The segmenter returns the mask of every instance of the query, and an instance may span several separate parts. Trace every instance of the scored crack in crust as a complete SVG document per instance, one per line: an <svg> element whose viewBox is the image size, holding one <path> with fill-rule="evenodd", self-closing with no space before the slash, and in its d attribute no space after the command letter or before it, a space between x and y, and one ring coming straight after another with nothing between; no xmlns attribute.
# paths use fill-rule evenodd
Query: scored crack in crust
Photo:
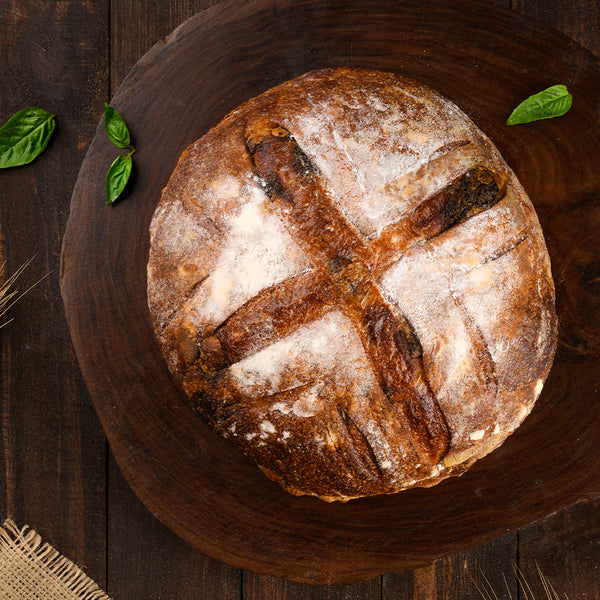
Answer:
<svg viewBox="0 0 600 600"><path fill-rule="evenodd" d="M396 75L367 70L338 68L313 72L274 88L242 105L184 152L163 194L152 221L148 279L149 306L158 339L169 368L203 419L292 494L312 494L329 501L398 491L412 486L429 486L463 471L503 442L531 410L551 366L556 340L554 290L543 236L532 204L494 146L457 107L427 88Z"/></svg>

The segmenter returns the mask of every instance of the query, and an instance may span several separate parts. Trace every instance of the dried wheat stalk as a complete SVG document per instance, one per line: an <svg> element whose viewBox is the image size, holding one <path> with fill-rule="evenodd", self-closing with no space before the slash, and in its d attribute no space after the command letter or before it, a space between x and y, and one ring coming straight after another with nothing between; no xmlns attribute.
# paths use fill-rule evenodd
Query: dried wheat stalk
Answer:
<svg viewBox="0 0 600 600"><path fill-rule="evenodd" d="M14 319L4 320L5 316L11 307L41 281L44 277L33 284L23 292L19 292L14 286L16 281L33 260L33 257L22 265L10 276L0 284L0 329L12 321ZM0 273L4 272L6 264L5 262L0 265Z"/></svg>

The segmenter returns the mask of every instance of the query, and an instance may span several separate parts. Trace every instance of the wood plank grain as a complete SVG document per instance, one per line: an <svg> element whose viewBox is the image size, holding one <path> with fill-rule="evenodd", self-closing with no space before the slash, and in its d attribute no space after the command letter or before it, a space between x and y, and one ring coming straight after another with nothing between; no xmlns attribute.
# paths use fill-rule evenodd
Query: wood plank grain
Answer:
<svg viewBox="0 0 600 600"><path fill-rule="evenodd" d="M111 457L110 463L108 549L109 579L108 587L112 597L130 600L146 600L154 597L163 600L180 600L191 596L196 600L240 600L242 572L217 561L204 557L190 546L184 543L158 521L135 496Z"/></svg>
<svg viewBox="0 0 600 600"><path fill-rule="evenodd" d="M167 38L176 27L197 13L223 0L171 0L167 1L155 0L109 0L111 7L110 39L111 65L111 94L115 92L122 81L137 61L159 40Z"/></svg>
<svg viewBox="0 0 600 600"><path fill-rule="evenodd" d="M124 480L115 462L111 460L109 464L108 523L109 554L108 559L108 588L115 597L131 600L153 598L178 600L190 593L199 600L236 600L241 597L241 571L206 557L194 550L160 524L137 500ZM177 0L166 2L147 0L111 0L110 38L111 56L110 65L111 93L115 92L136 61L157 42L194 14L213 4L217 0ZM158 568L147 569L152 564ZM131 129L135 140L135 128Z"/></svg>
<svg viewBox="0 0 600 600"><path fill-rule="evenodd" d="M105 580L105 440L79 371L66 325L59 286L61 242L69 210L69 197L85 150L94 130L100 108L96 103L99 93L107 94L106 59L108 48L106 36L107 16L105 0L49 2L35 0L25 3L13 0L0 2L0 63L3 67L0 98L0 120L3 124L9 116L25 106L39 105L56 114L57 129L45 153L32 164L0 172L1 203L0 214L8 272L36 256L18 283L21 289L48 275L10 311L15 320L0 332L2 346L1 423L2 430L0 516L10 515L19 524L28 524L75 562L85 566L85 570L102 585Z"/></svg>
<svg viewBox="0 0 600 600"><path fill-rule="evenodd" d="M494 590L500 598L517 597L518 584L513 567L518 563L538 597L546 597L536 568L536 561L561 595L568 592L570 598L600 598L598 590L598 570L600 546L598 531L598 501L564 510L559 516L544 520L525 529L485 545L436 562L435 566L404 573L384 576L384 593L393 590L389 598L482 598L471 579L464 581L465 573L471 572L477 584L490 593ZM567 2L549 2L545 0L513 0L512 7L529 16L535 17L560 30L596 54L600 54L600 6L596 1ZM440 569L444 571L446 583L440 584ZM497 1L493 3L509 7L512 3ZM460 570L461 557L465 562Z"/></svg>
<svg viewBox="0 0 600 600"><path fill-rule="evenodd" d="M292 582L275 577L258 574L250 571L244 571L244 577L243 596L244 600L380 600L380 578L376 577L360 583L343 585L321 585L311 586L304 584Z"/></svg>
<svg viewBox="0 0 600 600"><path fill-rule="evenodd" d="M595 0L513 0L512 8L528 16L533 17L555 28L564 33L598 56L600 56L600 4Z"/></svg>
<svg viewBox="0 0 600 600"><path fill-rule="evenodd" d="M382 600L410 599L416 600L453 599L469 600L471 598L481 599L480 587L485 586L488 580L492 586L499 586L498 573L511 572L511 565L514 561L518 545L518 537L516 531L492 542L439 560L431 565L410 571L382 575ZM511 0L488 0L493 4L507 8L511 8ZM509 576L508 589L510 593L516 592L516 581Z"/></svg>
<svg viewBox="0 0 600 600"><path fill-rule="evenodd" d="M330 15L319 2L279 3L274 14L271 3L235 6L235 31L219 29L233 16L226 11L207 11L212 19L199 39L181 29L176 44L161 44L120 90L119 100L127 115L136 116L137 134L147 150L133 194L114 211L99 213L96 209L103 192L94 166L106 157L106 138L97 136L80 177L80 205L74 200L70 233L86 231L89 235L70 238L65 283L75 339L103 421L136 490L162 519L206 554L220 541L218 559L287 576L282 567L306 581L313 580L316 560L323 564L322 581L334 581L330 569L346 569L334 580L350 582L388 568L418 565L471 543L486 529L487 537L504 532L559 502L571 502L576 494L595 491L597 483L588 465L597 455L595 422L582 420L579 398L592 382L597 369L587 356L574 365L563 354L550 378L547 391L526 423L501 449L480 462L462 478L428 490L412 490L405 495L331 507L306 499L290 499L189 417L158 353L147 321L143 276L147 256L144 242L157 193L181 150L185 138L215 122L215 105L224 110L264 85L265 63L277 81L293 72L351 55L381 68L400 69L425 81L456 100L496 139L539 203L541 219L550 233L552 257L568 256L563 246L587 224L576 218L565 231L564 207L573 210L597 189L588 153L571 147L580 171L564 167L574 161L567 147L560 147L560 160L552 155L558 148L540 144L568 122L572 146L578 143L577 128L596 111L594 102L579 102L568 118L518 130L505 127L501 117L525 84L521 70L534 78L526 84L537 85L541 64L549 73L571 76L574 48L554 32L511 17L509 11L495 11L483 30L472 4L459 14L428 12L422 3L410 2L415 21L393 20L394 5L379 3L387 12L368 15L379 20L365 27L365 3L353 2L345 24L349 32L363 31L365 36L342 35L338 11ZM475 45L464 46L464 29L448 29L438 56L439 34L433 37L426 69L419 53L402 46L401 41L430 30L434 16L441 28L458 19L469 19L473 35L482 31L474 57L481 77L473 79L472 61L454 60L450 51L475 51ZM258 30L272 31L274 17L293 24L296 38L314 49L313 53L261 55L268 47L256 42ZM596 62L585 53L577 70L577 84L594 98L597 92ZM580 294L588 328L597 326L594 299L576 280L572 288ZM580 454L567 457L577 469L555 459L566 443L586 429ZM563 48L570 62L548 61L547 46ZM541 496L530 472L538 473L552 493ZM179 68L189 56L202 76L190 76L189 68ZM176 85L180 102L197 110L184 112L171 99ZM498 93L490 94L470 86L487 86L494 79ZM523 155L524 149L542 147L548 154ZM157 135L165 125L182 136ZM115 290L128 299L113 307ZM234 61L235 51L243 51L248 62ZM260 6L255 22L242 18ZM585 256L571 257L576 272ZM395 27L409 27L410 37L400 35ZM74 285L76 276L83 276L88 286ZM559 425L566 421L578 424L566 431ZM506 61L497 67L499 46ZM562 418L552 418L552 410L561 410ZM97 328L98 319L112 327ZM93 314L95 322L79 322ZM521 67L507 68L511 60ZM155 86L161 69L161 87ZM83 305L94 311L76 311ZM145 84L153 91L144 96ZM409 550L400 554L399 543Z"/></svg>
<svg viewBox="0 0 600 600"><path fill-rule="evenodd" d="M513 568L518 556L518 534L514 532L483 545L439 560L429 566L402 573L393 573L383 576L383 591L382 600L410 599L415 600L479 600L486 597L481 594L488 592L490 597L494 598L492 590L501 598L510 593L515 599L517 595L517 583Z"/></svg>
<svg viewBox="0 0 600 600"><path fill-rule="evenodd" d="M519 532L519 568L537 596L543 597L543 587L538 570L547 578L562 599L565 595L572 600L600 598L600 502L595 501L576 505L549 518L529 526Z"/></svg>
<svg viewBox="0 0 600 600"><path fill-rule="evenodd" d="M109 91L114 91L135 61L157 40L194 12L217 2L183 0L134 2L112 1L112 24L121 37L112 36L111 49L121 62L112 62L112 86L108 89L108 1L50 3L34 0L28 2L0 1L0 62L3 66L0 121L27 104L40 104L58 113L58 129L46 154L30 166L0 173L1 190L0 231L5 229L7 270L13 270L35 253L37 258L22 280L25 286L49 272L54 272L14 309L12 326L0 332L1 401L0 512L32 525L104 586L106 565L104 447L103 436L74 359L64 321L57 281L60 242L68 210L68 193ZM191 592L198 598L236 598L237 574L219 575L224 566L209 559L199 562L188 548L178 554L181 564L165 556L176 541L135 498L113 464L111 470L111 510L115 510L108 538L115 597L120 589L128 594L121 597L184 597ZM599 538L598 501L574 507L519 532L520 565L530 580L536 580L534 564L537 560L558 591L568 593L570 598L600 598L598 567ZM504 544L491 543L414 571L386 576L383 581L384 598L430 598L431 589L441 594L443 581L456 591L455 580L466 585L464 568L478 564L478 557L491 568L500 555L504 564L512 554L513 538ZM599 4L592 0L513 0L513 7L563 30L590 50L600 55ZM275 598L380 598L373 579L368 585L311 587L245 572L243 586L248 598L263 592ZM156 576L147 566L153 556L164 573ZM492 575L496 583L501 570L498 564ZM508 0L493 0L493 4L509 6ZM190 564L199 570L187 574ZM129 534L137 540L122 541Z"/></svg>
<svg viewBox="0 0 600 600"><path fill-rule="evenodd" d="M569 508L552 517L530 525L519 532L519 555L518 566L537 597L545 597L537 566L553 585L561 598L566 594L571 599L600 598L600 574L597 569L600 562L600 502L594 501ZM513 8L528 16L533 17L561 31L600 57L600 4L595 0L556 0L551 2L544 0L513 0ZM588 275L587 280L593 280L597 275ZM574 102L579 101L576 95Z"/></svg>

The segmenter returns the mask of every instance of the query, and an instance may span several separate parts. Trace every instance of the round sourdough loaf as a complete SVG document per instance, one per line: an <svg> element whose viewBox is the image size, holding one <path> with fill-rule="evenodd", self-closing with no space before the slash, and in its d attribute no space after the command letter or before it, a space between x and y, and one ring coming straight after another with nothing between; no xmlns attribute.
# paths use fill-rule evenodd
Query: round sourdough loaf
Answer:
<svg viewBox="0 0 600 600"><path fill-rule="evenodd" d="M169 368L203 419L292 494L312 494L329 501L393 492L416 486L430 486L452 475L462 474L471 464L500 445L532 409L551 366L556 340L554 290L544 238L530 200L490 140L453 104L426 87L393 74L359 69L335 68L309 73L265 92L235 110L184 152L163 194L152 221L147 296L156 334Z"/></svg>

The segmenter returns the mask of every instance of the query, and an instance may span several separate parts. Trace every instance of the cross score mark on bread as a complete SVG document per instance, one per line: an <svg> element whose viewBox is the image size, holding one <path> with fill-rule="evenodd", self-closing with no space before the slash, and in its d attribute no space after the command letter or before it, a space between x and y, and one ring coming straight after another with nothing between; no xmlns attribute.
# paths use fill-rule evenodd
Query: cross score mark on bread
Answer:
<svg viewBox="0 0 600 600"><path fill-rule="evenodd" d="M384 299L375 282L377 277L399 258L399 253L417 241L430 239L499 202L505 193L489 168L481 166L473 168L432 197L422 203L403 220L387 230L385 243L369 242L337 208L320 180L319 172L287 130L276 123L260 122L249 127L246 145L263 186L290 232L312 258L314 271L302 281L292 280L266 292L269 300L261 302L260 296L241 308L212 335L204 341L204 361L207 371L226 368L244 356L243 347L259 348L249 337L262 340L263 345L280 339L296 324L319 317L314 309L291 320L289 313L273 327L273 316L286 311L291 300L298 308L308 306L324 308L336 304L351 318L360 333L364 349L371 361L382 391L402 413L410 429L417 452L424 462L435 464L446 454L450 441L450 434L443 414L425 377L420 343L410 323ZM241 321L255 323L253 328L242 327L245 339L235 335L235 324ZM269 323L268 335L257 327L257 314ZM394 243L389 243L393 231ZM280 300L273 303L271 296Z"/></svg>
<svg viewBox="0 0 600 600"><path fill-rule="evenodd" d="M352 113L347 130L343 120L329 121L328 110L316 101L361 108L361 123L381 114L379 99L369 108L363 98L346 97L346 82L339 84L340 98L330 92L331 81L355 78L351 69L317 73L307 87L315 96L300 109L315 105L298 123L269 104L276 89L232 114L210 140L181 160L155 218L149 273L150 306L167 361L201 416L292 493L314 493L326 501L394 491L415 485L431 485L449 475L462 473L472 462L498 445L524 417L539 393L553 350L553 292L542 238L533 211L511 172L471 124L451 125L447 133L431 132L431 145L417 128L430 116L412 115L384 141L394 159L367 158L360 169L398 167L393 179L371 177L380 188L363 186L371 171L352 172L364 147L373 155L380 146L363 146ZM189 263L199 274L184 287L163 268L178 264L170 257L173 235L183 244L178 274ZM227 293L225 304L214 304L225 284L265 263L267 270L250 287ZM358 72L360 94L375 98L392 80L390 75ZM242 231L257 242L252 262L222 262L224 256L239 256ZM330 137L311 137L306 127L315 113L332 127ZM196 258L189 253L196 228L191 215L208 241ZM209 156L231 160L224 169L242 183L229 186ZM202 204L199 189L220 191L231 205L211 205L210 193ZM390 200L371 203L365 192L381 188ZM415 105L430 92L404 86ZM173 294L151 286L163 281L179 286ZM437 332L426 323L429 314L443 324ZM195 182L193 169L215 173ZM182 173L193 183L181 197ZM285 232L272 238L261 223ZM215 155L214 140L231 145ZM373 124L364 137L387 128Z"/></svg>

